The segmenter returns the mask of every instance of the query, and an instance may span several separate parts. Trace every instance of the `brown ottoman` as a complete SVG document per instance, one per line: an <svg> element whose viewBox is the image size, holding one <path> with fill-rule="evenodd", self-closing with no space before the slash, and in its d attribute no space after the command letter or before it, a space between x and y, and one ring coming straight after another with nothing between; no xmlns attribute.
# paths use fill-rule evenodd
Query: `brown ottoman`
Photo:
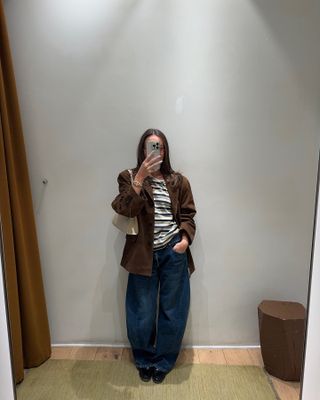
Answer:
<svg viewBox="0 0 320 400"><path fill-rule="evenodd" d="M282 301L264 300L259 304L258 309L260 339L261 351L264 364L266 371L272 375L286 381L299 381L301 373L304 342L305 320L305 309L302 304L295 302Z"/></svg>

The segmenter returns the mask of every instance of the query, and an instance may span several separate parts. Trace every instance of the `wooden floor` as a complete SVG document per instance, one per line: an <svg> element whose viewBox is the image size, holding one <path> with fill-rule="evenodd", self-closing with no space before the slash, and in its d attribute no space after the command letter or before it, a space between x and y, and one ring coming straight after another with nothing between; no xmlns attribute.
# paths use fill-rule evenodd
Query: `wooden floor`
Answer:
<svg viewBox="0 0 320 400"><path fill-rule="evenodd" d="M264 366L259 348L249 349L182 349L178 359L176 365L183 363L209 363L227 365L251 365ZM96 347L52 347L52 359L74 359L97 360L129 360L133 361L131 350L128 348ZM281 400L299 400L300 386L300 382L291 382L283 381L268 374Z"/></svg>

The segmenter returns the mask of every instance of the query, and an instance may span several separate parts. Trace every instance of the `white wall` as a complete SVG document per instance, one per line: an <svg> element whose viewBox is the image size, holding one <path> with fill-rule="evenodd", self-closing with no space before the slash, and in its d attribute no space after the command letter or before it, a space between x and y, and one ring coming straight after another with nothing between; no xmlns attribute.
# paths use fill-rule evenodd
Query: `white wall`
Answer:
<svg viewBox="0 0 320 400"><path fill-rule="evenodd" d="M313 221L319 131L320 9L316 0L249 1L216 0L182 1L86 0L26 1L8 0L4 2L14 62L28 157L49 317L53 343L127 343L125 326L124 303L127 273L119 265L124 239L110 223L113 213L110 204L117 192L116 178L120 170L134 166L137 141L144 130L150 127L162 129L167 135L171 148L173 166L187 175L191 182L198 211L196 219L198 230L192 249L197 269L191 278L192 293L191 308L184 344L200 345L259 344L257 306L262 299L293 300L306 304ZM46 188L42 183L43 178L49 179Z"/></svg>

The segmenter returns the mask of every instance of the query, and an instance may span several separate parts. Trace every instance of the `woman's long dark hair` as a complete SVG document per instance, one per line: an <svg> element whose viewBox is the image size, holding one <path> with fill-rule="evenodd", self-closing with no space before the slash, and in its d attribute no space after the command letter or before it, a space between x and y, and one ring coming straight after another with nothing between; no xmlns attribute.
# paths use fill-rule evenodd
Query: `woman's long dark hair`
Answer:
<svg viewBox="0 0 320 400"><path fill-rule="evenodd" d="M162 162L160 168L161 173L165 176L172 176L177 174L180 175L180 173L176 173L171 166L169 152L169 145L166 137L164 133L157 129L147 129L142 135L139 142L137 149L137 165L135 170L138 171L145 158L144 149L145 142L146 138L152 135L156 135L162 139L164 148L164 157ZM177 176L174 180L176 181Z"/></svg>

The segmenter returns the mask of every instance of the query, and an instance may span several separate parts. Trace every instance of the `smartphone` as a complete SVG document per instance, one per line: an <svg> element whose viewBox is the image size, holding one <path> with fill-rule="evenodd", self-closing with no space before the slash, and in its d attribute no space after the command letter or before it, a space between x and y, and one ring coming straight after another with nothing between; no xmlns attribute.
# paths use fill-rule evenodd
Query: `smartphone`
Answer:
<svg viewBox="0 0 320 400"><path fill-rule="evenodd" d="M153 150L154 152L152 158L156 157L156 156L160 155L160 142L156 141L148 141L146 144L147 153L147 157ZM157 166L153 167L153 171L157 171L160 169L160 165L162 164L158 164Z"/></svg>
<svg viewBox="0 0 320 400"><path fill-rule="evenodd" d="M145 144L147 145L146 150L147 148L147 157L153 150L154 152L153 157L160 155L160 142L156 141L149 141Z"/></svg>

